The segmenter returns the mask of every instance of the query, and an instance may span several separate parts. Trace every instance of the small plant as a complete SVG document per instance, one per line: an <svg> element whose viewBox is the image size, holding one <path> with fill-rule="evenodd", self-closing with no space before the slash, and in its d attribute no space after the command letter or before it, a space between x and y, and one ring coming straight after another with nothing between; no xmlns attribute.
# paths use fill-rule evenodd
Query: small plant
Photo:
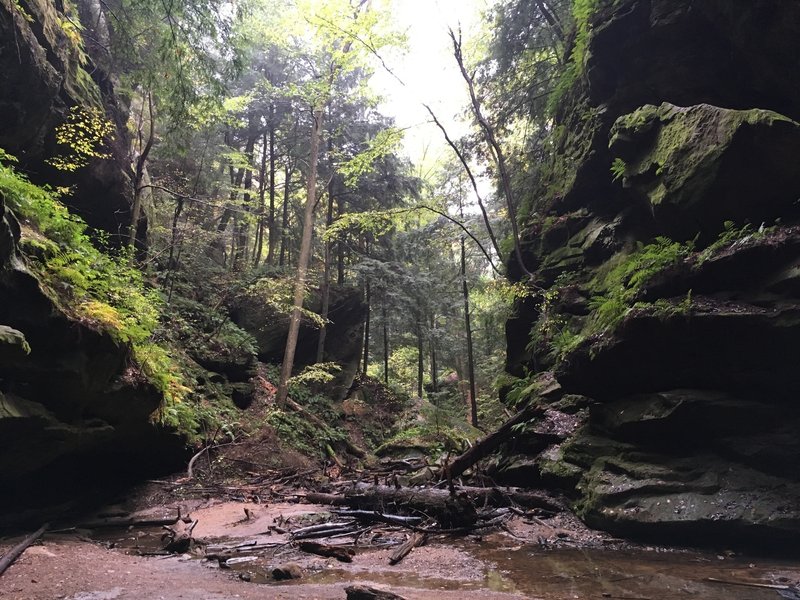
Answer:
<svg viewBox="0 0 800 600"><path fill-rule="evenodd" d="M741 227L737 227L736 223L732 221L725 221L723 225L724 229L719 235L717 239L704 250L700 254L698 258L698 264L701 264L709 259L721 250L739 244L743 244L748 241L762 238L775 229L775 227L767 227L763 223L757 230L752 224L747 223Z"/></svg>
<svg viewBox="0 0 800 600"><path fill-rule="evenodd" d="M611 328L619 322L648 283L658 274L678 264L689 256L694 248L694 242L681 243L666 237L657 237L652 244L639 244L637 250L616 266L607 274L600 285L605 291L591 299L590 306L593 312L588 333L595 333L606 328Z"/></svg>
<svg viewBox="0 0 800 600"><path fill-rule="evenodd" d="M624 160L618 157L613 161L610 169L613 176L613 180L616 181L623 177L625 173L627 166Z"/></svg>

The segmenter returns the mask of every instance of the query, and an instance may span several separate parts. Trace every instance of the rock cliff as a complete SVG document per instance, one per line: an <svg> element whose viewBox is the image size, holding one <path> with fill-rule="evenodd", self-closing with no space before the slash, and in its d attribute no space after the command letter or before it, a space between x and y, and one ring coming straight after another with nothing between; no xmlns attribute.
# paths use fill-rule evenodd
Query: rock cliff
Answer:
<svg viewBox="0 0 800 600"><path fill-rule="evenodd" d="M17 253L19 226L4 204L0 193L0 486L6 491L0 501L3 510L52 504L76 486L124 480L138 473L151 473L176 468L184 455L184 440L151 423L151 415L162 403L162 394L144 378L132 361L130 347L114 340L110 334L69 316L44 290ZM0 519L0 525L19 524L12 513L10 522Z"/></svg>
<svg viewBox="0 0 800 600"><path fill-rule="evenodd" d="M92 227L114 234L124 233L129 221L132 190L130 147L127 125L128 109L115 92L114 82L98 62L100 52L94 44L84 47L81 35L80 14L66 5L46 0L1 0L0 5L0 115L0 147L18 158L21 168L34 182L73 188L69 201L70 207ZM92 157L85 168L67 172L54 168L50 160L68 150L57 141L57 128L69 120L72 111L96 110L112 123L112 131L104 140L102 150L109 158ZM81 0L79 13L90 11L91 0ZM88 29L98 35L94 21Z"/></svg>
<svg viewBox="0 0 800 600"><path fill-rule="evenodd" d="M800 89L793 57L800 55L800 4L762 1L602 0L590 20L587 49L576 80L559 102L553 139L554 155L536 194L522 207L526 266L548 293L521 302L507 327L509 372L517 376L545 371L554 373L564 392L550 409L549 420L562 425L549 429L542 424L508 448L497 473L515 482L541 482L567 490L587 523L621 534L684 542L768 540L771 545L790 541L800 530L797 430L800 420L796 399L800 386L800 284L800 179L796 165L800 152Z"/></svg>

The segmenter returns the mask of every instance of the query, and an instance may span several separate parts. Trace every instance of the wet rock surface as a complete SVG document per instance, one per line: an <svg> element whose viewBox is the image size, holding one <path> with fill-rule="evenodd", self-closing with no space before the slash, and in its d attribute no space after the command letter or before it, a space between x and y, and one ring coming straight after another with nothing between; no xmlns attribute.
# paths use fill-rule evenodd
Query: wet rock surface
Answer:
<svg viewBox="0 0 800 600"><path fill-rule="evenodd" d="M792 434L800 425L797 407L798 380L800 247L796 242L800 192L794 160L800 154L795 67L787 62L787 51L798 43L789 29L800 22L800 6L795 3L601 1L592 21L584 70L557 110L556 153L529 205L532 216L524 225L526 262L549 297L522 299L508 328L508 371L515 375L552 369L566 394L583 397L587 407L570 430L548 439L535 429L518 437L494 467L497 478L556 487L568 491L579 514L591 525L622 535L680 543L688 538L703 544L721 540L777 551L800 532L798 461L800 449Z"/></svg>

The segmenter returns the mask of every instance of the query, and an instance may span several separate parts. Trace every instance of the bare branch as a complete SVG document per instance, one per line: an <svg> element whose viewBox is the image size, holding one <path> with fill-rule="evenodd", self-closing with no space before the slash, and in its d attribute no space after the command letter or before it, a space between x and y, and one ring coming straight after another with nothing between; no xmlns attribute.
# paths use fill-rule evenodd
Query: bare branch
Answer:
<svg viewBox="0 0 800 600"><path fill-rule="evenodd" d="M503 258L486 210L477 186L476 180L463 154L458 147L450 137L447 131L427 104L423 104L431 116L435 124L441 131L446 141L455 153L462 165L470 181L477 199L484 221L484 223L495 251L502 262Z"/></svg>
<svg viewBox="0 0 800 600"><path fill-rule="evenodd" d="M460 30L458 37L450 27L449 32L453 46L453 52L463 78L467 85L470 97L473 114L483 132L499 172L513 233L515 254L520 267L529 278L534 277L525 265L521 249L521 243L511 180L508 172L504 154L497 140L492 127L484 116L475 90L474 81L466 70L463 58Z"/></svg>

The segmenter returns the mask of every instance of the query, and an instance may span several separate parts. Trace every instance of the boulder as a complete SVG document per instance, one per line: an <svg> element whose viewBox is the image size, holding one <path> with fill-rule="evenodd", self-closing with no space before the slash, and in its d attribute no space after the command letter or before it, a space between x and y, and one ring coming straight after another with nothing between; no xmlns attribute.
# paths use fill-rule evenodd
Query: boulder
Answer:
<svg viewBox="0 0 800 600"><path fill-rule="evenodd" d="M624 164L623 186L631 191L634 202L645 202L652 213L659 233L675 239L691 239L699 234L701 238L712 242L721 231L726 220L738 223L770 223L791 211L800 191L800 172L794 166L796 156L800 155L800 125L786 117L770 111L755 109L744 111L729 110L704 104L684 108L665 103L658 106L647 105L617 119L609 134L611 155Z"/></svg>
<svg viewBox="0 0 800 600"><path fill-rule="evenodd" d="M341 369L325 393L338 401L344 399L358 371L363 347L363 326L366 315L366 309L360 288L331 286L329 313L323 362L334 362L340 365ZM253 298L241 298L231 310L231 317L236 324L256 338L259 347L258 358L264 362L280 363L283 358L289 323L288 315L280 314L264 302ZM320 329L304 318L301 324L295 358L295 368L311 365L317 363L317 348ZM319 314L321 310L321 296L317 292L305 304L306 309Z"/></svg>

